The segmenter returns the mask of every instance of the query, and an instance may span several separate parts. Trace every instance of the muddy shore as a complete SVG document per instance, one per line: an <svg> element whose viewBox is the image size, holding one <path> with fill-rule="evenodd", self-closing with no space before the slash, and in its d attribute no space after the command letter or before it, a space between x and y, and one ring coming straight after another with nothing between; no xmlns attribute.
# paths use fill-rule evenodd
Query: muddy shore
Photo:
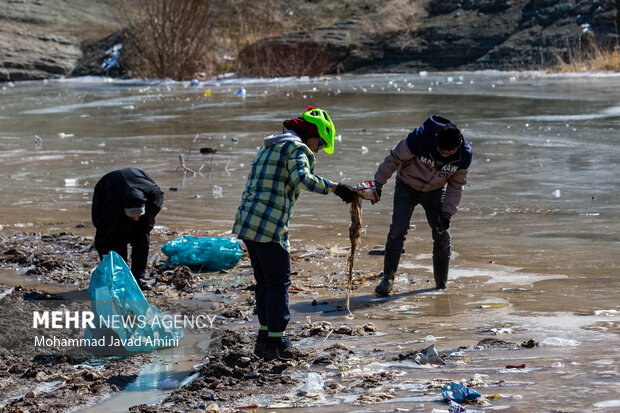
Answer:
<svg viewBox="0 0 620 413"><path fill-rule="evenodd" d="M210 334L208 347L196 348L192 356L196 364L179 383L172 383L157 403L117 406L123 411L141 412L172 411L260 411L314 409L320 406L321 411L430 411L434 409L447 411L448 405L442 400L441 387L452 381L463 382L483 395L467 409L480 410L498 408L513 411L580 411L586 406L595 411L616 399L618 354L611 349L617 348L620 326L613 312L605 314L585 309L568 315L568 308L554 308L555 313L544 314L537 308L560 281L549 280L531 285L501 285L484 283L485 276L451 280L448 292L432 291L431 273L404 269L397 279L395 291L388 299L373 295L382 256L368 253L372 247L363 247L358 256L351 299L352 318L345 309L345 276L347 247L320 247L292 251L291 321L288 333L294 343L308 353L305 358L291 362L264 362L252 354L256 324L253 308L253 277L247 256L231 271L195 274L185 267L164 267L154 258L149 268L151 282L144 296L163 311L192 311L199 308L217 316L209 331L186 331L186 335ZM3 333L0 343L0 411L61 412L95 406L103 400L112 400L141 375L141 369L157 357L157 353L97 358L87 355L45 356L10 346L15 337ZM0 307L5 315L3 331L14 331L16 323L28 328L27 304L49 302L55 300L86 300L90 272L99 263L90 238L66 232L53 234L28 233L0 235L1 254ZM174 235L165 231L155 232L153 242L157 246ZM550 384L556 386L556 398L539 389Z"/></svg>

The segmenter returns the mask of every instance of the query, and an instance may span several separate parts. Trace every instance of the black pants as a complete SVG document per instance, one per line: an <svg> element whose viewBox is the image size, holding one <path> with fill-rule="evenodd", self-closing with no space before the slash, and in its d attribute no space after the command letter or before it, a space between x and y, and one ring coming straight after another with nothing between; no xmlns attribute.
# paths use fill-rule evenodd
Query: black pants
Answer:
<svg viewBox="0 0 620 413"><path fill-rule="evenodd" d="M127 264L127 245L130 244L132 248L131 253L131 270L134 278L139 279L143 277L146 267L150 243L150 236L149 232L141 231L134 231L130 234L129 239L119 239L102 241L95 237L95 247L99 255L100 259L111 251L114 251L120 255Z"/></svg>
<svg viewBox="0 0 620 413"><path fill-rule="evenodd" d="M388 251L397 251L399 257L404 244L414 209L418 204L422 205L426 214L427 221L432 231L433 247L433 258L449 258L451 254L451 235L449 229L440 235L436 230L436 228L442 207L445 190L443 188L429 192L420 192L397 180L396 182L394 198L394 206L391 224L386 243L386 258Z"/></svg>
<svg viewBox="0 0 620 413"><path fill-rule="evenodd" d="M288 289L290 285L290 254L277 242L258 242L243 240L247 247L256 282L255 294L257 315L261 326L267 326L270 337L281 337L289 321L290 321Z"/></svg>

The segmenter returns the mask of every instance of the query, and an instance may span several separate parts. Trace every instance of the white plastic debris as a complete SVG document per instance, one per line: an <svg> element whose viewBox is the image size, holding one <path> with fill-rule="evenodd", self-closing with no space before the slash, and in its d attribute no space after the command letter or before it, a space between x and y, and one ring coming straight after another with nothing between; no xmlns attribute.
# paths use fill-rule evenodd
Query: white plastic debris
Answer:
<svg viewBox="0 0 620 413"><path fill-rule="evenodd" d="M14 287L12 288L10 288L5 291L1 293L0 294L0 300L4 298L6 296L10 294L14 291Z"/></svg>
<svg viewBox="0 0 620 413"><path fill-rule="evenodd" d="M73 178L65 178L64 180L66 188L67 187L73 187L77 186L77 179Z"/></svg>
<svg viewBox="0 0 620 413"><path fill-rule="evenodd" d="M548 337L543 340L543 341L539 344L543 346L554 347L574 347L579 345L580 343L578 341L570 339L566 339L557 337Z"/></svg>
<svg viewBox="0 0 620 413"><path fill-rule="evenodd" d="M362 146L361 149L362 154L365 154L369 152L369 151L368 147L364 146Z"/></svg>
<svg viewBox="0 0 620 413"><path fill-rule="evenodd" d="M561 192L558 188L557 190L556 190L551 194L556 198L560 198L561 196Z"/></svg>
<svg viewBox="0 0 620 413"><path fill-rule="evenodd" d="M234 92L234 94L240 96L245 97L247 93L246 89L242 88L241 88Z"/></svg>
<svg viewBox="0 0 620 413"><path fill-rule="evenodd" d="M222 189L223 188L217 185L214 185L212 190L212 194L214 199L218 199L223 197Z"/></svg>
<svg viewBox="0 0 620 413"><path fill-rule="evenodd" d="M306 377L304 384L301 390L302 392L307 394L309 393L313 393L315 394L323 392L324 381L321 375L317 373L313 372L309 372Z"/></svg>
<svg viewBox="0 0 620 413"><path fill-rule="evenodd" d="M619 314L618 310L610 309L612 310L597 310L595 311L595 315L600 316L605 316L609 317L614 316Z"/></svg>

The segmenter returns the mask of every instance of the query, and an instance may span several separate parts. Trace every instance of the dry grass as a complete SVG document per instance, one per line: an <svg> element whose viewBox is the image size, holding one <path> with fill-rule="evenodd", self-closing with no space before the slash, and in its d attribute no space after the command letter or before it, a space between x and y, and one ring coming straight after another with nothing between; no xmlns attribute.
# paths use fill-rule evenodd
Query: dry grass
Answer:
<svg viewBox="0 0 620 413"><path fill-rule="evenodd" d="M556 56L558 62L548 70L556 73L568 72L590 72L605 71L620 72L620 47L617 43L602 43L597 41L594 35L587 34L584 40L581 39L577 46L569 49L565 56Z"/></svg>

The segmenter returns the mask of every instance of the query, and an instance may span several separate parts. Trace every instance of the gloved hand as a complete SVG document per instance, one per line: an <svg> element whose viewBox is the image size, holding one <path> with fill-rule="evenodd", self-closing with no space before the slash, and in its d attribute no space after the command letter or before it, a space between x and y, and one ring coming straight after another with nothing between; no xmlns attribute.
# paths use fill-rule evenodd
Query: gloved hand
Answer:
<svg viewBox="0 0 620 413"><path fill-rule="evenodd" d="M375 192L377 196L379 199L376 201L371 201L372 206L373 205L380 201L382 192L382 184L379 184L375 182Z"/></svg>
<svg viewBox="0 0 620 413"><path fill-rule="evenodd" d="M338 183L334 193L344 201L348 204L352 202L358 196L357 192L353 188L353 187L347 184Z"/></svg>
<svg viewBox="0 0 620 413"><path fill-rule="evenodd" d="M441 212L438 217L438 223L435 229L439 235L441 235L446 232L449 228L450 227L451 215L445 212Z"/></svg>

